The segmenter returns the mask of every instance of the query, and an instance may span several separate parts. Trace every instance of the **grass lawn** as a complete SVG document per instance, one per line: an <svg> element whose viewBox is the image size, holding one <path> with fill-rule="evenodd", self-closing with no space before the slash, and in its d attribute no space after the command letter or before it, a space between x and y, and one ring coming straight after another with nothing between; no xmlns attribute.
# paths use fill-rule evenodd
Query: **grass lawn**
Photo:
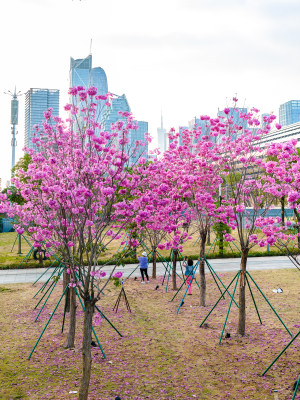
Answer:
<svg viewBox="0 0 300 400"><path fill-rule="evenodd" d="M165 293L161 284L158 290L154 290L161 277L147 285L141 285L139 280L128 280L124 286L132 311L131 315L126 309L125 304L121 303L117 314L111 311L121 289L110 285L98 304L107 317L112 321L124 336L120 337L104 320L95 328L108 360L104 360L98 348L92 348L93 360L89 400L114 400L118 394L122 400L229 399L274 399L273 389L279 390L279 400L292 400L291 386L300 374L300 339L296 340L283 356L278 360L265 377L261 377L262 372L291 339L260 295L253 289L263 322L261 326L247 292L247 333L245 337L236 336L237 308L233 305L226 330L232 335L219 346L218 342L230 300L223 300L209 318L207 329L199 328L200 323L219 296L211 276L207 276L207 308L199 307L198 289L193 282L193 296L186 296L185 303L177 316L176 311L183 294L170 303L174 292ZM31 359L26 359L40 334L61 293L61 285L56 288L37 323L33 322L38 311L33 309L37 300L32 298L38 289L29 283L0 286L0 399L51 399L55 400L76 399L77 394L68 393L78 390L81 373L82 312L79 306L75 349L69 350L64 348L66 333L60 333L64 306L60 305ZM300 295L299 291L300 275L296 269L289 270L255 271L252 275L293 334L297 333L299 328L292 326L300 324ZM224 283L230 283L233 273L220 274ZM279 286L284 290L279 294L271 291Z"/></svg>

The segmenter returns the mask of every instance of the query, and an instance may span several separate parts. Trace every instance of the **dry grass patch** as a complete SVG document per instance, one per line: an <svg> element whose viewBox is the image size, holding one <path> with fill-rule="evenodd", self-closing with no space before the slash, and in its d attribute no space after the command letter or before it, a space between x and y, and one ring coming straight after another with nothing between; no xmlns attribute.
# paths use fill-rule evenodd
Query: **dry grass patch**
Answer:
<svg viewBox="0 0 300 400"><path fill-rule="evenodd" d="M266 377L261 377L261 373L288 342L290 338L260 295L254 290L263 322L261 327L249 296L247 300L247 334L244 338L236 336L237 308L233 305L226 330L231 334L230 339L224 340L222 345L217 345L230 300L222 301L209 319L207 329L199 328L200 323L218 297L218 290L208 275L208 296L206 309L199 307L198 289L193 283L193 296L187 296L178 316L176 312L183 293L171 303L174 292L165 293L161 284L158 290L154 290L161 277L147 285L141 285L139 280L128 280L124 286L133 313L127 313L125 304L121 303L117 314L112 311L120 289L110 285L98 306L123 334L123 339L103 320L96 330L107 357L103 359L99 348L93 348L93 366L89 400L112 400L118 395L124 400L227 399L273 399L272 389L279 389L279 400L290 400L292 396L291 386L300 372L300 340L296 341L271 369ZM38 312L33 310L36 303L32 298L37 289L28 284L2 286L5 290L0 290L0 344L0 399L73 399L77 396L68 392L78 390L81 368L82 312L78 306L78 320L75 350L64 349L65 335L60 332L61 328L63 309L61 304L31 359L27 360L30 351L42 330L61 293L61 285L56 289L37 323L32 322ZM299 309L300 299L299 288L300 276L298 270L278 270L274 271L258 271L251 273L294 335L299 330L292 325L299 324ZM230 283L233 273L222 274L223 283ZM271 292L279 283L283 290L281 294Z"/></svg>

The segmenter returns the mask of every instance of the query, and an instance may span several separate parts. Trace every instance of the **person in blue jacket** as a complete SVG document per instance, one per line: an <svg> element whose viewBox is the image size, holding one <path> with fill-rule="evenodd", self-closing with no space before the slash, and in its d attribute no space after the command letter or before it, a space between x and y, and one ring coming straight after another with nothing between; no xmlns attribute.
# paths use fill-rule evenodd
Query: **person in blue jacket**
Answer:
<svg viewBox="0 0 300 400"><path fill-rule="evenodd" d="M141 283L145 283L144 279L144 275L146 276L147 282L148 283L149 283L148 270L148 262L147 253L145 252L143 252L141 257L138 257L140 267L141 277Z"/></svg>
<svg viewBox="0 0 300 400"><path fill-rule="evenodd" d="M192 281L194 268L193 264L194 264L192 259L186 259L185 257L185 263L184 265L186 269L185 274L186 282L189 286L188 291L188 295L192 295Z"/></svg>

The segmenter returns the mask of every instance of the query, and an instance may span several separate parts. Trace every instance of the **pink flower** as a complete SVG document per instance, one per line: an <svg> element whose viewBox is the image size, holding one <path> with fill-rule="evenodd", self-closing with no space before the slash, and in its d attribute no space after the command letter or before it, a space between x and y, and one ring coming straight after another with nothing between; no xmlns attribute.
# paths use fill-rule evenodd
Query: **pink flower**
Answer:
<svg viewBox="0 0 300 400"><path fill-rule="evenodd" d="M74 242L70 241L67 243L68 248L69 247L73 247L74 246Z"/></svg>
<svg viewBox="0 0 300 400"><path fill-rule="evenodd" d="M119 279L120 278L124 275L123 274L121 271L119 271L115 273L114 276L114 277Z"/></svg>
<svg viewBox="0 0 300 400"><path fill-rule="evenodd" d="M24 228L18 227L16 230L16 232L20 235L22 235L24 232Z"/></svg>
<svg viewBox="0 0 300 400"><path fill-rule="evenodd" d="M87 92L89 96L93 96L97 94L97 88L95 87L89 87L87 90Z"/></svg>
<svg viewBox="0 0 300 400"><path fill-rule="evenodd" d="M76 87L72 87L70 88L69 89L68 94L73 95L71 96L76 96L78 92L78 89Z"/></svg>
<svg viewBox="0 0 300 400"><path fill-rule="evenodd" d="M87 98L87 93L85 92L80 92L79 95L79 97L81 101L85 101Z"/></svg>
<svg viewBox="0 0 300 400"><path fill-rule="evenodd" d="M89 128L87 130L86 128L86 133L88 136L92 136L94 134L94 130Z"/></svg>

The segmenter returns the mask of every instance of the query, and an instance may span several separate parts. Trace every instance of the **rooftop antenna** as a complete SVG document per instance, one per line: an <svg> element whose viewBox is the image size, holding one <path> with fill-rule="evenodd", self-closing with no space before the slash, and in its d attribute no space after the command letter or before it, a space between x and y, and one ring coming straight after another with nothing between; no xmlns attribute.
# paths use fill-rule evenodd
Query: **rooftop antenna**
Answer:
<svg viewBox="0 0 300 400"><path fill-rule="evenodd" d="M92 54L92 39L91 37L90 44L90 54Z"/></svg>
<svg viewBox="0 0 300 400"><path fill-rule="evenodd" d="M11 91L4 92L4 93L9 95L12 97L11 104L11 130L12 138L11 142L12 150L12 169L14 168L15 164L15 150L17 145L16 136L19 133L16 131L16 127L18 124L18 112L19 104L18 97L22 95L21 91L16 92L16 86L13 94ZM12 171L12 175L13 177L13 173Z"/></svg>

